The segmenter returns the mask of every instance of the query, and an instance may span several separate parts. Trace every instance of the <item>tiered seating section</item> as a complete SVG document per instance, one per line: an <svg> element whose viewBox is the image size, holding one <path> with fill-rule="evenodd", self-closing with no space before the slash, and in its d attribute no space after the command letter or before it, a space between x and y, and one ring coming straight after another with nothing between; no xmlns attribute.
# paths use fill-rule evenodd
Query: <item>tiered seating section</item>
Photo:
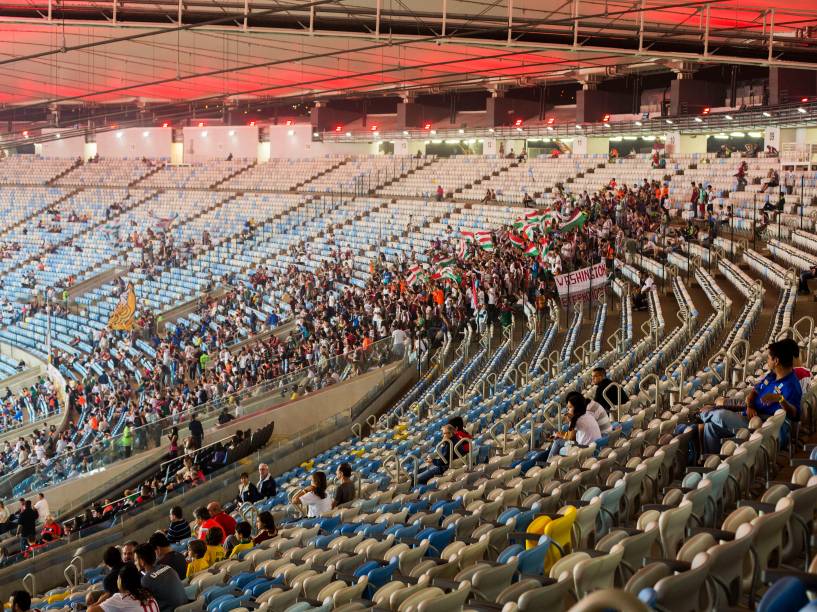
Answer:
<svg viewBox="0 0 817 612"><path fill-rule="evenodd" d="M620 302L621 341L614 346L601 343L609 306L596 308L588 358L578 363L575 351L581 314L570 318L558 361L551 361L557 326L547 326L539 338L528 329L517 344L508 339L459 351L448 367L414 386L367 438L352 438L278 477L280 494L237 513L271 512L283 529L239 559L223 562L189 580L190 610L263 609L329 609L363 599L383 609L454 610L482 603L497 609L511 601L521 610L560 609L598 589L618 587L661 609L708 609L750 602L769 578L762 571L780 561L809 562L805 538L782 535L796 514L813 527L817 486L809 468L795 471L791 484L769 486L783 442L784 413L748 426L696 469L688 469L686 444L694 435L692 412L725 394L739 402L747 393L727 381L727 348L751 333L763 296L750 276L721 256L717 269L747 299L731 330L725 330L727 303L712 273L696 267L695 280L708 298L712 315L701 317L686 284L653 259L639 258L622 265L613 290ZM597 158L536 160L523 170L513 160L457 157L424 163L410 173L379 158L276 161L257 165L241 160L142 171L133 162L75 169L90 181L108 166L115 183L136 183L130 191L88 187L74 194L59 188L2 188L3 203L22 203L22 212L5 206L10 222L28 220L4 235L3 242L21 244L3 263L6 300L21 302L30 290L57 286L70 276L81 280L102 263L133 263L121 280L134 282L141 308L158 313L199 295L217 279L247 280L255 270L317 270L346 250L353 252L349 285L364 285L372 258L379 253L423 259L432 240L449 232L495 228L519 217L518 206L432 201L438 184L457 199L474 200L490 186L502 202L513 202L534 183L538 192L570 178L572 192L593 191L613 180L629 184L663 178L688 162L680 159L666 169L652 170L642 157L599 168ZM593 391L589 382L594 367L605 367L631 398L613 411L613 429L585 449L574 446L549 461L534 450L566 421L561 399L571 390ZM122 285L110 282L79 297L82 312L52 316L55 347L78 358L63 373L79 381L89 368L110 368L92 357L90 336L105 325ZM771 259L749 248L740 255L754 276L782 291L768 339L792 324L795 293L788 267L814 258L808 232L798 232L800 243L770 242ZM341 462L349 462L362 481L360 500L316 519L295 518L287 502L313 469L332 474ZM442 423L461 415L474 439L470 449L442 475L419 482L423 459L439 447ZM657 288L648 295L651 334L634 338L630 295L646 273L666 278L681 317L664 317ZM44 358L46 317L41 312L0 332L4 340ZM0 163L0 178L30 163L30 184L43 184L70 166L67 162L6 160ZM159 245L144 237L161 229L179 245L179 257L146 272L143 252ZM378 189L376 196L353 199L319 193L352 184L365 172L376 172ZM697 160L702 181L716 181L724 192L735 161L704 164ZM136 361L157 358L149 345L117 346ZM280 294L272 294L258 308L288 317ZM746 373L763 375L763 352L747 355ZM49 600L49 610L83 592L81 586ZM749 172L765 172L775 161L754 159ZM745 192L734 192L728 203L744 208ZM752 574L739 562L754 547ZM692 244L689 255L702 259L711 253ZM60 198L58 221L44 208ZM749 503L761 484L763 507ZM0 372L9 373L15 364L1 361ZM653 404L654 393L674 401ZM70 172L59 183L73 185ZM310 605L329 599L329 608ZM302 193L262 193L297 189ZM729 255L733 244L719 243Z"/></svg>

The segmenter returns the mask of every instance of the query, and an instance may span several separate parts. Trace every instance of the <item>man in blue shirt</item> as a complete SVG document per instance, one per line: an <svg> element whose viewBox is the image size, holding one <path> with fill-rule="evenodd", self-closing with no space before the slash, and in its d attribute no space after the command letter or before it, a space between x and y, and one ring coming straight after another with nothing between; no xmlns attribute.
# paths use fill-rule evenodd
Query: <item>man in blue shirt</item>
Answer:
<svg viewBox="0 0 817 612"><path fill-rule="evenodd" d="M785 410L787 417L793 420L799 420L802 389L798 379L793 370L793 362L794 356L789 342L779 341L768 345L767 364L768 371L747 395L743 404L731 404L722 400L714 406L704 409L701 414L703 425L698 426L702 436L703 453L717 453L721 445L721 438L734 436L738 429L747 427L750 419L757 416L764 420L780 409Z"/></svg>

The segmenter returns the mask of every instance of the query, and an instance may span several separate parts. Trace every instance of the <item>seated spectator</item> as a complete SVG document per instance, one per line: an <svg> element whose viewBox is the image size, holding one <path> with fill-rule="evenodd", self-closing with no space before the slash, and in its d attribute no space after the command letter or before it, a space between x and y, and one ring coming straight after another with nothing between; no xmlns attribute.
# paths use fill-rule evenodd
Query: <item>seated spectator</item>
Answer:
<svg viewBox="0 0 817 612"><path fill-rule="evenodd" d="M355 484L352 480L352 471L351 466L345 462L339 465L336 471L336 477L339 482L335 490L335 494L332 506L334 508L348 503L354 500L356 496Z"/></svg>
<svg viewBox="0 0 817 612"><path fill-rule="evenodd" d="M809 293L809 289L808 282L809 280L817 278L817 265L812 265L808 270L801 272L799 279L798 292L799 294L804 295Z"/></svg>
<svg viewBox="0 0 817 612"><path fill-rule="evenodd" d="M60 539L63 535L63 530L59 523L55 521L53 516L50 515L46 517L39 539L39 543L46 543Z"/></svg>
<svg viewBox="0 0 817 612"><path fill-rule="evenodd" d="M332 509L332 500L327 493L327 481L325 473L321 471L317 471L313 473L311 478L312 484L298 492L292 499L292 503L302 508L305 503L307 507L307 516L311 518L320 516Z"/></svg>
<svg viewBox="0 0 817 612"><path fill-rule="evenodd" d="M793 371L800 383L803 396L808 392L813 381L812 372L807 368L803 366L800 357L800 345L792 338L786 338L780 341L788 346L793 356Z"/></svg>
<svg viewBox="0 0 817 612"><path fill-rule="evenodd" d="M172 568L177 574L180 579L185 579L187 562L184 556L171 547L168 537L162 531L156 531L149 539L149 544L155 548L158 563Z"/></svg>
<svg viewBox="0 0 817 612"><path fill-rule="evenodd" d="M202 541L197 539L188 542L188 561L186 573L186 578L189 578L202 571L206 570L209 566L206 556L207 552L207 545Z"/></svg>
<svg viewBox="0 0 817 612"><path fill-rule="evenodd" d="M182 582L174 569L166 565L157 564L156 549L150 544L140 544L135 551L136 565L142 573L141 585L154 596L161 612L172 612L178 607L188 603L188 599Z"/></svg>
<svg viewBox="0 0 817 612"><path fill-rule="evenodd" d="M595 385L595 393L593 399L596 403L600 404L603 409L609 414L612 408L604 392L612 382L607 376L605 367L595 367L592 372L592 384ZM626 403L629 399L627 393L622 389L612 390L610 394L614 400L617 398L620 404Z"/></svg>
<svg viewBox="0 0 817 612"><path fill-rule="evenodd" d="M12 529L14 524L10 520L10 513L8 509L1 500L0 502L0 535Z"/></svg>
<svg viewBox="0 0 817 612"><path fill-rule="evenodd" d="M428 467L417 475L417 484L423 485L427 484L429 480L444 473L448 469L450 458L453 454L456 441L456 431L453 425L447 423L443 426L442 433L443 437L437 449L440 452L435 452L434 456L427 457L426 462Z"/></svg>
<svg viewBox="0 0 817 612"><path fill-rule="evenodd" d="M466 455L470 450L470 441L472 438L471 434L465 429L463 418L459 416L450 418L449 423L454 429L454 450L458 456ZM461 440L467 440L461 444Z"/></svg>
<svg viewBox="0 0 817 612"><path fill-rule="evenodd" d="M236 527L236 535L238 539L238 542L229 553L229 558L237 558L239 554L254 547L254 543L252 537L252 533L251 525L247 522L241 521Z"/></svg>
<svg viewBox="0 0 817 612"><path fill-rule="evenodd" d="M258 491L262 499L273 497L277 494L277 486L275 480L270 474L269 467L265 462L258 465L259 479L257 486Z"/></svg>
<svg viewBox="0 0 817 612"><path fill-rule="evenodd" d="M127 563L121 567L118 573L118 592L102 602L89 607L87 612L160 612L158 604L152 594L142 586L142 575L133 563Z"/></svg>
<svg viewBox="0 0 817 612"><path fill-rule="evenodd" d="M191 531L188 521L184 519L182 507L178 506L173 506L170 511L170 524L167 529L167 537L170 543L176 543L185 540L191 536Z"/></svg>
<svg viewBox="0 0 817 612"><path fill-rule="evenodd" d="M567 432L556 432L548 455L548 459L559 455L561 450L565 445L567 441L574 441L581 446L587 446L602 436L599 425L592 415L587 414L587 400L579 393L574 391L568 394L566 400L568 410L566 416L570 419Z"/></svg>
<svg viewBox="0 0 817 612"><path fill-rule="evenodd" d="M208 530L214 527L218 527L221 529L220 524L211 517L207 507L199 507L195 512L196 521L195 524L196 537L202 540L206 540Z"/></svg>
<svg viewBox="0 0 817 612"><path fill-rule="evenodd" d="M11 609L10 607L11 612L28 612L31 608L31 595L25 590L12 591L10 599Z"/></svg>
<svg viewBox="0 0 817 612"><path fill-rule="evenodd" d="M229 413L226 405L221 412L218 417L218 425L224 425L235 419L235 417Z"/></svg>
<svg viewBox="0 0 817 612"><path fill-rule="evenodd" d="M206 507L212 519L221 527L223 535L221 544L226 536L232 535L235 532L236 522L232 517L223 510L218 502L212 502Z"/></svg>
<svg viewBox="0 0 817 612"><path fill-rule="evenodd" d="M236 500L236 504L239 505L242 503L254 503L262 498L261 497L255 485L250 480L247 472L242 472L240 476L239 492Z"/></svg>
<svg viewBox="0 0 817 612"><path fill-rule="evenodd" d="M225 538L224 534L221 528L217 526L214 526L207 531L206 538L207 551L205 557L208 563L208 567L224 559L225 555L225 551L223 545Z"/></svg>
<svg viewBox="0 0 817 612"><path fill-rule="evenodd" d="M779 341L768 345L767 364L768 373L748 392L744 402L731 401L720 398L715 405L704 408L701 412L700 417L702 422L699 426L699 442L704 453L717 453L720 449L722 438L733 436L740 429L748 426L749 420L757 416L764 420L780 409L785 410L789 419L799 419L802 388L797 376L793 371L794 355L790 344L785 341Z"/></svg>
<svg viewBox="0 0 817 612"><path fill-rule="evenodd" d="M139 543L135 541L130 541L125 543L122 547L121 551L123 563L135 563L135 550Z"/></svg>
<svg viewBox="0 0 817 612"><path fill-rule="evenodd" d="M103 579L102 584L105 593L102 598L112 596L118 592L118 587L117 583L119 571L123 564L120 550L116 547L112 546L107 548L103 556L103 563L108 569L108 571ZM95 603L98 603L102 599L97 599Z"/></svg>
<svg viewBox="0 0 817 612"><path fill-rule="evenodd" d="M599 403L594 400L588 400L587 407L587 414L590 414L596 421L599 427L600 432L602 436L609 434L612 430L611 420L606 410Z"/></svg>
<svg viewBox="0 0 817 612"><path fill-rule="evenodd" d="M278 534L273 515L268 511L264 511L259 513L256 520L256 527L257 531L256 536L252 539L255 545L272 538Z"/></svg>

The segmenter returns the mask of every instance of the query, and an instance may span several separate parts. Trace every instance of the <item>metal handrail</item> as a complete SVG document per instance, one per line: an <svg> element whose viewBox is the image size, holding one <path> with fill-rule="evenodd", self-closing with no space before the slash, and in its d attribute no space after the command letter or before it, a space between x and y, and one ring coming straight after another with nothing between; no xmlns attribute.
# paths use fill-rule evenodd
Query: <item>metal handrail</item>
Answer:
<svg viewBox="0 0 817 612"><path fill-rule="evenodd" d="M655 406L656 414L660 414L660 379L657 374L653 373L649 373L639 381L639 392L646 392L646 384L650 379L655 379Z"/></svg>
<svg viewBox="0 0 817 612"><path fill-rule="evenodd" d="M727 350L727 356L734 361L735 364L739 364L742 360L737 358L736 352L739 347L743 347L744 351L742 361L741 374L740 380L744 380L746 376L746 372L748 368L748 359L751 348L749 341L741 338L738 338L733 341L731 346Z"/></svg>
<svg viewBox="0 0 817 612"><path fill-rule="evenodd" d="M612 406L615 403L616 406L617 421L621 423L621 395L624 389L620 384L615 382L611 382L605 389L602 395L607 400L608 404ZM618 392L616 396L615 402L612 399L608 394L611 388L615 388Z"/></svg>
<svg viewBox="0 0 817 612"><path fill-rule="evenodd" d="M494 423L487 431L488 436L493 440L499 445L501 446L503 455L505 454L507 445L507 430L508 426L504 419L502 419ZM501 425L503 427L502 438L501 442L496 436L495 430Z"/></svg>

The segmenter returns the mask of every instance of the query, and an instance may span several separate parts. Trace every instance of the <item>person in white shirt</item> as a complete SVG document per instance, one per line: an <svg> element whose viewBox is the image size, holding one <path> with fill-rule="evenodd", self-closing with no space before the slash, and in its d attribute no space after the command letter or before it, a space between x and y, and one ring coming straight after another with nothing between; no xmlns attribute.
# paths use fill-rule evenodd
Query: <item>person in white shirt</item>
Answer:
<svg viewBox="0 0 817 612"><path fill-rule="evenodd" d="M309 518L318 517L332 509L332 499L327 493L327 480L324 471L317 471L312 474L312 485L298 492L292 499L292 503L300 507L307 506L307 515Z"/></svg>
<svg viewBox="0 0 817 612"><path fill-rule="evenodd" d="M548 459L559 455L561 450L567 441L572 441L581 446L586 446L601 437L600 429L597 421L592 415L587 413L587 400L579 393L574 391L567 395L566 401L568 409L567 416L570 420L568 430L564 432L557 432L553 441L548 455Z"/></svg>
<svg viewBox="0 0 817 612"><path fill-rule="evenodd" d="M50 508L48 503L43 493L39 493L37 502L33 504L34 509L38 512L39 517L38 519L38 523L44 522L45 518L50 515Z"/></svg>
<svg viewBox="0 0 817 612"><path fill-rule="evenodd" d="M586 409L587 413L593 416L597 423L602 436L609 434L612 429L610 418L603 406L599 403L593 400L589 400Z"/></svg>

